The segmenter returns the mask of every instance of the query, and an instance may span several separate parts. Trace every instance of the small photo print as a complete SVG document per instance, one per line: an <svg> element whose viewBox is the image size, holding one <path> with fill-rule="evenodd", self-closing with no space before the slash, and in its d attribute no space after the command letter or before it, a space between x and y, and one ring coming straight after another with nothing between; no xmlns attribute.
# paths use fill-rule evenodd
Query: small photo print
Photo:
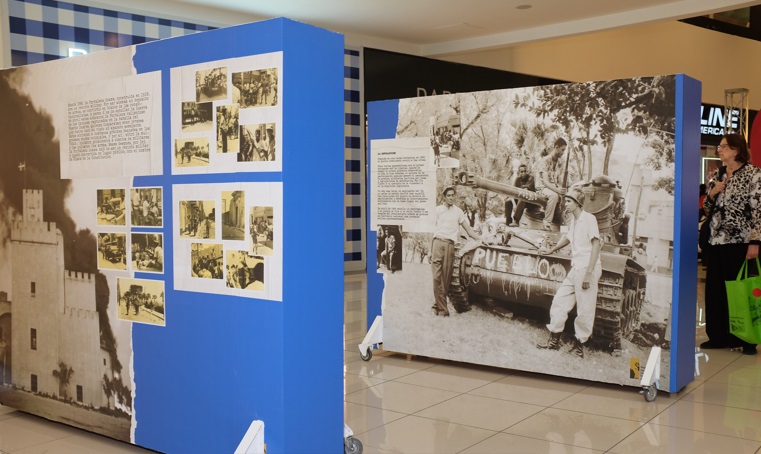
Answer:
<svg viewBox="0 0 761 454"><path fill-rule="evenodd" d="M213 106L211 102L205 102L201 103L193 102L182 102L182 112L181 116L183 133L204 132L213 130Z"/></svg>
<svg viewBox="0 0 761 454"><path fill-rule="evenodd" d="M118 318L122 320L149 324L161 326L165 326L165 301L164 282L160 280L153 280L126 278L117 278L117 286Z"/></svg>
<svg viewBox="0 0 761 454"><path fill-rule="evenodd" d="M179 207L179 232L180 238L214 239L216 237L215 220L215 203L212 201L181 201Z"/></svg>
<svg viewBox="0 0 761 454"><path fill-rule="evenodd" d="M209 141L207 137L200 137L189 139L177 139L175 142L175 167L188 167L209 166Z"/></svg>
<svg viewBox="0 0 761 454"><path fill-rule="evenodd" d="M245 206L245 191L222 191L222 240L244 240L245 224L246 219Z"/></svg>
<svg viewBox="0 0 761 454"><path fill-rule="evenodd" d="M264 124L242 125L240 128L240 150L237 157L237 162L266 161L275 161L276 147L275 123Z"/></svg>
<svg viewBox="0 0 761 454"><path fill-rule="evenodd" d="M126 225L126 189L99 189L97 192L97 201L98 205L97 212L97 225L113 225L122 226Z"/></svg>
<svg viewBox="0 0 761 454"><path fill-rule="evenodd" d="M256 70L237 73L233 73L232 80L233 86L240 91L240 98L239 102L242 108L247 108L273 106L278 105L278 94L277 90L278 82L278 75L277 68L270 68L266 69Z"/></svg>
<svg viewBox="0 0 761 454"><path fill-rule="evenodd" d="M131 248L132 270L135 271L146 272L163 273L163 234L157 233L131 233Z"/></svg>
<svg viewBox="0 0 761 454"><path fill-rule="evenodd" d="M239 149L239 109L237 104L217 106L217 153L237 153Z"/></svg>
<svg viewBox="0 0 761 454"><path fill-rule="evenodd" d="M437 117L431 117L429 126L430 138L430 142L434 158L434 163L437 167L444 168L458 168L460 164L460 135L461 131L460 122L460 117L457 115L448 115Z"/></svg>
<svg viewBox="0 0 761 454"><path fill-rule="evenodd" d="M264 257L250 257L246 251L227 250L226 253L225 273L226 271L226 286L230 288L235 288L249 290L256 290L261 291L265 289L264 262Z"/></svg>
<svg viewBox="0 0 761 454"><path fill-rule="evenodd" d="M222 244L191 243L191 274L193 278L219 279L223 279L223 256L222 254L223 248Z"/></svg>
<svg viewBox="0 0 761 454"><path fill-rule="evenodd" d="M107 270L107 269L116 270L126 270L126 234L120 233L98 233L98 269Z"/></svg>
<svg viewBox="0 0 761 454"><path fill-rule="evenodd" d="M203 102L221 100L227 98L227 68L221 67L208 70L196 71L196 102L200 103Z"/></svg>
<svg viewBox="0 0 761 454"><path fill-rule="evenodd" d="M163 223L162 194L162 188L132 188L130 195L132 225L136 226L153 227L161 227Z"/></svg>
<svg viewBox="0 0 761 454"><path fill-rule="evenodd" d="M249 222L249 255L256 256L269 256L273 255L273 207L256 207L250 207Z"/></svg>
<svg viewBox="0 0 761 454"><path fill-rule="evenodd" d="M377 235L377 260L376 269L381 272L389 272L394 273L401 270L403 265L402 239L403 235L401 225L379 225ZM419 241L421 250L428 247L430 240L422 240L415 238L415 242Z"/></svg>

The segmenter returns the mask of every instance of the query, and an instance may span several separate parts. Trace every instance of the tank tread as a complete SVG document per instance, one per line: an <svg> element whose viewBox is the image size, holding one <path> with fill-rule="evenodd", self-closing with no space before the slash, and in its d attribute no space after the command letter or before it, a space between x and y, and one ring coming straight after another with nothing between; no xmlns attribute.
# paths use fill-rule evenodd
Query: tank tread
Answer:
<svg viewBox="0 0 761 454"><path fill-rule="evenodd" d="M459 254L460 246L456 244L455 249L455 254L453 264L453 270L448 293L449 298L453 305L456 312L459 313L463 313L469 311L471 307L468 297L468 293L467 290L461 281L460 274L462 256Z"/></svg>

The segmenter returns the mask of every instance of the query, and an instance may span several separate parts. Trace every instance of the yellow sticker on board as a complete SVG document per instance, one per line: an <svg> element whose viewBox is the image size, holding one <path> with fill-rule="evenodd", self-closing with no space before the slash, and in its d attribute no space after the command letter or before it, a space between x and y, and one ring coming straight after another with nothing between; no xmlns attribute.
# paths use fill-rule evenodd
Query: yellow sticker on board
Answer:
<svg viewBox="0 0 761 454"><path fill-rule="evenodd" d="M630 358L630 378L633 379L640 379L640 360L637 358Z"/></svg>

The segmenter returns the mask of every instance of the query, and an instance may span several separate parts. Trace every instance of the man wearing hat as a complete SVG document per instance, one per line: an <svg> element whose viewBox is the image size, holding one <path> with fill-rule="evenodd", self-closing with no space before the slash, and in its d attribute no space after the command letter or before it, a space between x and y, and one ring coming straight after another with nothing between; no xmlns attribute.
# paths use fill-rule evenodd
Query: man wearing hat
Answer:
<svg viewBox="0 0 761 454"><path fill-rule="evenodd" d="M600 259L601 241L597 221L594 215L583 210L585 195L577 190L569 190L564 196L566 203L566 210L572 214L568 231L553 248L546 250L542 246L539 250L539 254L551 254L570 244L572 263L571 269L557 290L552 302L550 312L550 322L547 326L551 335L545 344L537 344L537 348L558 350L562 342L560 338L570 311L576 306L577 314L574 325L575 333L574 347L570 350L579 357L584 357L583 346L593 332L599 278L601 274L601 264Z"/></svg>

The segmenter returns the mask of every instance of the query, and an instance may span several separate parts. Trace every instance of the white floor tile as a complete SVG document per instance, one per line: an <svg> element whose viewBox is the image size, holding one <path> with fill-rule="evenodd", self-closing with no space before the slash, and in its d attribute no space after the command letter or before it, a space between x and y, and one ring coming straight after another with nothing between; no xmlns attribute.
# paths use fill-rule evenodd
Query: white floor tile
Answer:
<svg viewBox="0 0 761 454"><path fill-rule="evenodd" d="M754 454L761 447L761 443L737 438L653 424L646 424L609 451L612 454L666 454L679 453L702 454L721 453L744 454Z"/></svg>

